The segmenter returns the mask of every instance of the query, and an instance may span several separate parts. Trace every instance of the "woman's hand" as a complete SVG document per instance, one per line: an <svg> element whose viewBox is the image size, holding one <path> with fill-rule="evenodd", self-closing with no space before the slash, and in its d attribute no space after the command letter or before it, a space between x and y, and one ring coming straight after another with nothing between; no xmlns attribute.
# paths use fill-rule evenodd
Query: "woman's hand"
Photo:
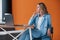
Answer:
<svg viewBox="0 0 60 40"><path fill-rule="evenodd" d="M34 12L33 13L34 17L37 13L39 13L37 10Z"/></svg>
<svg viewBox="0 0 60 40"><path fill-rule="evenodd" d="M24 29L29 28L34 29L34 25L30 26L29 26L26 24L24 24Z"/></svg>
<svg viewBox="0 0 60 40"><path fill-rule="evenodd" d="M48 29L47 34L49 36L51 36L51 32L50 29Z"/></svg>
<svg viewBox="0 0 60 40"><path fill-rule="evenodd" d="M34 25L33 25L29 27L32 29L34 29Z"/></svg>

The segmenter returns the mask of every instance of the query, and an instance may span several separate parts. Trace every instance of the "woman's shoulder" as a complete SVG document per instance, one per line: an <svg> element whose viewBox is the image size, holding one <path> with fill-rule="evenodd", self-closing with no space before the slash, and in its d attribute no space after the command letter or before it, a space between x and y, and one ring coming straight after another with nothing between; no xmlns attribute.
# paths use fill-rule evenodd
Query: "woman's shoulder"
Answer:
<svg viewBox="0 0 60 40"><path fill-rule="evenodd" d="M51 18L51 14L46 14L48 19Z"/></svg>
<svg viewBox="0 0 60 40"><path fill-rule="evenodd" d="M51 16L49 13L45 15L50 16Z"/></svg>

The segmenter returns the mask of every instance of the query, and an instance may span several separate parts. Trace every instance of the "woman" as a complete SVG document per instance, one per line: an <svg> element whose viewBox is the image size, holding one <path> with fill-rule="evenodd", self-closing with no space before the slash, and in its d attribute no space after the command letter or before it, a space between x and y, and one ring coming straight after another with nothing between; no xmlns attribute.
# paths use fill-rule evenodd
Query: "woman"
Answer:
<svg viewBox="0 0 60 40"><path fill-rule="evenodd" d="M34 13L30 19L28 24L32 29L32 38L35 39L33 38L37 38L41 37L42 40L50 40L51 32L50 33L51 27L51 20L50 22L51 18L50 20L50 15L49 15L46 7L44 3L38 3L37 6L36 12ZM19 40L30 40L30 38L28 30L24 32L19 38Z"/></svg>

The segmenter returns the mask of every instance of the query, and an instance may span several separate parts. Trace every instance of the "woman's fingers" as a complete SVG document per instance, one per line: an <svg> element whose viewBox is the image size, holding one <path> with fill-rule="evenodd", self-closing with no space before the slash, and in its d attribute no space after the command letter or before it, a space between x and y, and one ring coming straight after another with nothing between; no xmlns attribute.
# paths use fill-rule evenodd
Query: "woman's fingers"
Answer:
<svg viewBox="0 0 60 40"><path fill-rule="evenodd" d="M51 36L50 28L49 30L48 28L47 35L50 36Z"/></svg>

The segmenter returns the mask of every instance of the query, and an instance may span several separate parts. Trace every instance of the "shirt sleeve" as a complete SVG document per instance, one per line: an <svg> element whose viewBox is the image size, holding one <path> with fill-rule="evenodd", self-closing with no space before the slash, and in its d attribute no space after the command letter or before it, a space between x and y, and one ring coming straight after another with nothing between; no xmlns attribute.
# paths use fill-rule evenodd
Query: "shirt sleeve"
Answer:
<svg viewBox="0 0 60 40"><path fill-rule="evenodd" d="M30 19L28 23L29 26L33 25L35 22L35 20L38 15L38 14L35 15L33 14Z"/></svg>
<svg viewBox="0 0 60 40"><path fill-rule="evenodd" d="M34 21L34 13L29 20L28 24L29 26L33 25Z"/></svg>
<svg viewBox="0 0 60 40"><path fill-rule="evenodd" d="M50 29L52 28L51 21L51 17L52 16L48 15L48 29L52 30Z"/></svg>

